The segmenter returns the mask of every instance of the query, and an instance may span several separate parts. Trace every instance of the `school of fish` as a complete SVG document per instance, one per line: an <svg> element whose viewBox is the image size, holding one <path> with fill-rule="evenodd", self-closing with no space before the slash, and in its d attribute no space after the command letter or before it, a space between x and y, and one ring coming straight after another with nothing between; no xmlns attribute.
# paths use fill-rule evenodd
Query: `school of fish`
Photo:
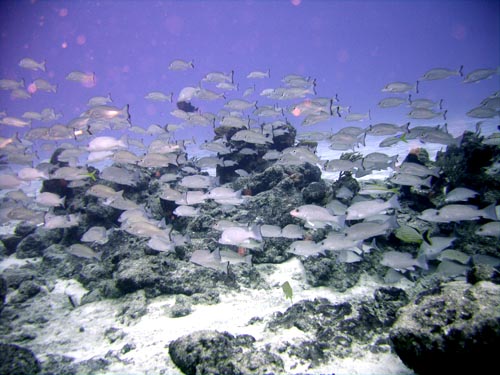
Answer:
<svg viewBox="0 0 500 375"><path fill-rule="evenodd" d="M81 216L76 213L57 215L57 209L65 206L65 197L49 192L37 192L34 196L25 194L30 185L51 180L65 180L69 188L82 188L103 205L112 207L122 212L114 228L91 226L79 241L66 249L73 255L99 261L98 245L107 243L110 231L122 231L148 240L148 246L157 251L171 252L175 247L190 241L189 237L176 232L165 221L152 218L144 204L132 200L123 192L139 183L139 175L126 166L158 171L158 180L161 185L161 199L175 204L174 217L195 218L203 212L205 202L211 201L227 209L243 207L252 198L206 172L216 168L235 166L234 158L225 157L232 154L253 155L263 151L262 159L276 164L297 165L308 163L319 167L325 172L350 173L357 178L368 176L374 171L393 170L391 177L382 183L361 182L361 190L356 194L344 187L331 202L324 206L309 204L298 207L289 212L295 223L282 228L276 225L234 222L220 218L214 227L220 233L218 250L197 249L191 256L192 263L226 272L230 263L251 263L251 253L263 251L263 243L269 238L284 238L292 240L288 252L301 257L318 256L332 251L340 262L361 262L366 251L381 251L372 240L390 234L419 245L418 257L396 251L384 251L381 264L396 272L414 271L416 267L427 270L429 261L440 260L443 268L449 263L466 268L466 256L451 249L455 237L424 237L422 233L397 219L401 208L398 196L400 188L427 189L440 174L440 169L404 160L406 155L390 156L382 152L371 152L355 160L344 158L326 160L306 146L307 142L326 142L331 150L350 152L363 150L367 137L380 137L380 150L411 140L447 146L460 144L462 136L454 137L448 132L447 125L420 125L419 120L446 119L449 112L442 105L446 102L417 97L423 89L422 82L449 79L465 86L498 76L500 68L476 69L464 74L464 66L457 69L435 68L423 73L415 82L390 82L380 89L386 96L376 104L380 108L408 107L407 118L400 123L372 122L371 110L364 113L351 112L349 105L342 105L337 94L327 97L317 97L317 79L303 75L290 74L283 77L280 86L256 91L256 81L264 82L272 75L270 70L248 72L242 82L235 82L235 72L207 72L198 85L187 86L178 93L155 91L144 93L145 100L163 103L172 108L171 115L178 119L178 124L154 125L145 128L134 125L127 103L114 105L111 94L89 98L86 110L66 124L57 123L62 114L51 107L38 112L28 111L19 116L8 114L8 110L0 113L0 187L3 197L0 209L1 224L25 221L50 229L81 226ZM464 186L447 192L444 205L421 212L418 219L428 222L441 223L482 220L487 222L476 230L476 235L500 238L499 206L477 207L466 203L479 193ZM16 100L26 100L28 110L30 97L38 90L57 95L58 87L45 78L46 63L23 57L18 66L41 73L41 77L28 84L24 79L0 79L0 88ZM186 150L191 140L176 141L175 132L180 128L213 126L215 138L198 145L199 150L211 155L189 157ZM499 118L500 90L466 111L465 116L477 122L477 134L481 132L481 120ZM366 126L346 126L335 131L308 131L309 127L334 121L340 117L352 123L371 122ZM66 74L66 80L89 84L95 83L95 73L73 71ZM172 73L197 69L192 61L176 59L165 66ZM279 150L275 146L275 138L297 131L295 145ZM203 106L203 101L219 101L222 105L217 113L204 112L192 104ZM39 154L50 153L58 149L57 161L67 163L63 167L39 159ZM500 146L500 132L481 138L485 145ZM320 241L312 241L307 233L325 228L328 234ZM235 169L237 176L252 176L253 170ZM301 118L301 124L293 128L290 118ZM492 162L491 173L499 173L497 160ZM143 143L145 135L153 138L149 143ZM94 167L104 163L97 173ZM349 206L341 202L349 198Z"/></svg>

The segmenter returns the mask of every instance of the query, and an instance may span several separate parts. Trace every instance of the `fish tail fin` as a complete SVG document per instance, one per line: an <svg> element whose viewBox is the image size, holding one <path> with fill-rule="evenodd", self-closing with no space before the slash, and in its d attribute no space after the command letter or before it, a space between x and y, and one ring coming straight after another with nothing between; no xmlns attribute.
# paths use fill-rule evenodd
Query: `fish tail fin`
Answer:
<svg viewBox="0 0 500 375"><path fill-rule="evenodd" d="M345 223L347 215L339 215L341 216L337 216L337 223L336 223L340 228L344 228L345 227Z"/></svg>
<svg viewBox="0 0 500 375"><path fill-rule="evenodd" d="M366 132L364 132L362 137L361 142L364 147L366 147Z"/></svg>
<svg viewBox="0 0 500 375"><path fill-rule="evenodd" d="M417 79L416 83L415 88L417 95L419 92L419 82Z"/></svg>
<svg viewBox="0 0 500 375"><path fill-rule="evenodd" d="M431 187L431 180L433 176L429 176L424 180L423 181L421 185L424 186L425 186L429 188Z"/></svg>
<svg viewBox="0 0 500 375"><path fill-rule="evenodd" d="M407 133L403 133L400 138L401 140L402 141L406 143L408 143L408 141L406 137Z"/></svg>
<svg viewBox="0 0 500 375"><path fill-rule="evenodd" d="M443 113L443 119L446 120L447 118L446 117L448 110L445 110Z"/></svg>
<svg viewBox="0 0 500 375"><path fill-rule="evenodd" d="M45 60L41 62L40 65L40 69L45 72L46 72L46 60Z"/></svg>
<svg viewBox="0 0 500 375"><path fill-rule="evenodd" d="M443 109L443 105L442 107L444 99L440 99L439 104L439 109L442 110Z"/></svg>
<svg viewBox="0 0 500 375"><path fill-rule="evenodd" d="M371 122L371 111L369 108L368 113L368 118Z"/></svg>
<svg viewBox="0 0 500 375"><path fill-rule="evenodd" d="M484 218L489 219L496 221L500 218L497 217L496 207L494 203L481 210L482 212L481 216Z"/></svg>
<svg viewBox="0 0 500 375"><path fill-rule="evenodd" d="M124 134L118 141L118 146L124 148L128 148L129 144L128 143L128 138L127 134Z"/></svg>
<svg viewBox="0 0 500 375"><path fill-rule="evenodd" d="M93 170L93 171L86 174L94 181L96 181L97 180L96 175L97 170Z"/></svg>
<svg viewBox="0 0 500 375"><path fill-rule="evenodd" d="M482 129L481 129L483 121L480 121L476 123L475 128L475 135L480 136L481 132Z"/></svg>
<svg viewBox="0 0 500 375"><path fill-rule="evenodd" d="M408 122L402 126L401 129L404 133L405 134L409 132L409 130L410 122Z"/></svg>
<svg viewBox="0 0 500 375"><path fill-rule="evenodd" d="M416 266L417 266L425 270L428 270L428 266L426 257L423 253L416 258Z"/></svg>
<svg viewBox="0 0 500 375"><path fill-rule="evenodd" d="M389 199L388 203L390 208L392 208L396 210L401 210L401 208L400 203L399 203L397 194L395 194Z"/></svg>
<svg viewBox="0 0 500 375"><path fill-rule="evenodd" d="M462 65L461 65L458 70L458 75L459 73L460 77L463 77L463 70L464 66Z"/></svg>

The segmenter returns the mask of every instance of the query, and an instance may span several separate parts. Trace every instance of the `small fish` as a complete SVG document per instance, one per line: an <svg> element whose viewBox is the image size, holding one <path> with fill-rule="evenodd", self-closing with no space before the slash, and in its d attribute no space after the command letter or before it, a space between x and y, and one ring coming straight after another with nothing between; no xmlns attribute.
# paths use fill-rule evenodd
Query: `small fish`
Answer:
<svg viewBox="0 0 500 375"><path fill-rule="evenodd" d="M90 228L82 235L81 240L83 242L90 242L101 245L106 244L108 241L108 236L106 228L101 226L94 226Z"/></svg>
<svg viewBox="0 0 500 375"><path fill-rule="evenodd" d="M420 177L425 177L430 176L439 177L440 168L438 167L431 169L423 165L417 163L407 162L403 162L398 169L398 172L401 173L412 175Z"/></svg>
<svg viewBox="0 0 500 375"><path fill-rule="evenodd" d="M445 202L461 202L466 201L478 195L478 193L470 189L461 187L459 187L452 190L446 194L445 198Z"/></svg>
<svg viewBox="0 0 500 375"><path fill-rule="evenodd" d="M389 97L383 99L379 101L377 105L381 108L391 108L399 106L404 103L408 101L405 99L397 97Z"/></svg>
<svg viewBox="0 0 500 375"><path fill-rule="evenodd" d="M175 244L165 235L153 235L149 240L147 244L148 246L154 250L162 252L170 252L175 250Z"/></svg>
<svg viewBox="0 0 500 375"><path fill-rule="evenodd" d="M173 212L174 215L181 217L198 217L200 214L200 210L199 208L195 208L191 206L183 205L179 205Z"/></svg>
<svg viewBox="0 0 500 375"><path fill-rule="evenodd" d="M463 252L451 249L450 249L442 251L438 256L437 259L441 261L441 262L446 261L450 261L457 262L462 264L466 264L470 262L471 257Z"/></svg>
<svg viewBox="0 0 500 375"><path fill-rule="evenodd" d="M417 230L414 228L407 225L403 225L396 229L394 233L397 238L406 243L412 243L421 244L423 240L422 234Z"/></svg>
<svg viewBox="0 0 500 375"><path fill-rule="evenodd" d="M413 110L408 113L408 117L415 119L431 119L442 116L446 121L446 118L447 110L440 112L436 112L431 109L427 108L414 108Z"/></svg>
<svg viewBox="0 0 500 375"><path fill-rule="evenodd" d="M391 182L398 185L409 186L419 188L425 187L430 188L431 184L432 175L424 179L411 174L399 173L388 180Z"/></svg>
<svg viewBox="0 0 500 375"><path fill-rule="evenodd" d="M312 228L324 228L327 224L335 228L343 228L345 221L345 216L333 216L326 208L319 206L310 204L301 206L291 211L290 210L290 215L300 219L306 221L307 225Z"/></svg>
<svg viewBox="0 0 500 375"><path fill-rule="evenodd" d="M46 70L46 63L47 62L43 61L39 63L34 60L30 58L24 58L19 61L18 65L23 68L35 71L40 70L45 72Z"/></svg>
<svg viewBox="0 0 500 375"><path fill-rule="evenodd" d="M414 85L410 84L406 82L393 82L386 85L382 90L384 92L402 93L414 90L418 93L418 82Z"/></svg>
<svg viewBox="0 0 500 375"><path fill-rule="evenodd" d="M426 261L424 257L419 257L414 259L411 254L395 251L389 251L384 253L382 259L380 263L385 266L390 267L396 270L401 271L405 271L407 270L414 271L415 267L419 267L427 271L428 267Z"/></svg>
<svg viewBox="0 0 500 375"><path fill-rule="evenodd" d="M48 173L44 171L41 171L35 168L26 167L19 170L18 174L17 174L20 179L24 181L44 180L49 178Z"/></svg>
<svg viewBox="0 0 500 375"><path fill-rule="evenodd" d="M169 70L178 71L183 71L187 70L195 68L194 67L193 60L189 61L187 61L179 59L174 59L176 60L171 61L168 67Z"/></svg>
<svg viewBox="0 0 500 375"><path fill-rule="evenodd" d="M362 121L366 119L371 120L371 113L369 109L367 113L348 113L348 114L344 116L344 120L347 121Z"/></svg>
<svg viewBox="0 0 500 375"><path fill-rule="evenodd" d="M207 82L218 83L225 82L234 83L233 79L234 75L234 70L229 73L215 72L211 72L205 75L205 77L201 80Z"/></svg>
<svg viewBox="0 0 500 375"><path fill-rule="evenodd" d="M231 137L231 141L239 141L254 144L267 145L265 144L273 143L273 139L257 131L252 130L242 129L236 133Z"/></svg>
<svg viewBox="0 0 500 375"><path fill-rule="evenodd" d="M490 222L483 225L475 231L475 234L481 236L500 237L500 222L496 221L492 222Z"/></svg>
<svg viewBox="0 0 500 375"><path fill-rule="evenodd" d="M208 250L195 250L192 254L190 258L190 262L205 267L213 269L217 271L222 271L226 273L228 272L228 268L229 262L222 262L221 256L218 249L214 250L216 251L211 252Z"/></svg>
<svg viewBox="0 0 500 375"><path fill-rule="evenodd" d="M0 118L0 124L10 126L21 128L29 126L31 126L31 120L24 120L16 117L6 116L7 117Z"/></svg>
<svg viewBox="0 0 500 375"><path fill-rule="evenodd" d="M67 80L78 82L84 85L93 86L94 86L96 82L95 79L95 73L86 73L79 71L72 71L64 78Z"/></svg>
<svg viewBox="0 0 500 375"><path fill-rule="evenodd" d="M321 245L314 242L310 240L300 240L298 241L294 241L290 246L287 252L291 253L295 255L308 257L311 256L315 256L320 254L324 255L324 251Z"/></svg>
<svg viewBox="0 0 500 375"><path fill-rule="evenodd" d="M255 226L249 227L231 227L224 229L218 242L222 244L254 249L260 249L262 246L262 236L259 227Z"/></svg>
<svg viewBox="0 0 500 375"><path fill-rule="evenodd" d="M91 152L100 151L110 151L120 149L124 149L128 148L127 136L125 134L122 138L118 139L108 136L103 136L92 139L87 147L87 151Z"/></svg>
<svg viewBox="0 0 500 375"><path fill-rule="evenodd" d="M34 201L38 203L38 204L49 207L53 207L64 206L65 198L53 193L48 192L44 192L39 194L38 194Z"/></svg>
<svg viewBox="0 0 500 375"><path fill-rule="evenodd" d="M380 213L389 209L393 209L397 210L401 209L399 204L397 195L393 195L389 200L385 201L378 199L358 202L354 203L347 209L347 213L346 220L358 220L366 218Z"/></svg>
<svg viewBox="0 0 500 375"><path fill-rule="evenodd" d="M500 67L496 69L481 68L483 69L477 69L467 74L464 80L463 79L463 83L476 83L483 80L490 78L494 75L496 74L500 74Z"/></svg>
<svg viewBox="0 0 500 375"><path fill-rule="evenodd" d="M419 255L424 255L427 260L432 260L437 259L437 256L445 249L451 246L454 241L457 237L430 237L426 241L422 241L419 248Z"/></svg>
<svg viewBox="0 0 500 375"><path fill-rule="evenodd" d="M14 189L19 187L24 181L20 179L16 176L8 174L0 174L0 189Z"/></svg>
<svg viewBox="0 0 500 375"><path fill-rule="evenodd" d="M25 87L25 82L23 78L19 81L12 80L8 79L0 79L0 89L3 90L12 90L21 89Z"/></svg>
<svg viewBox="0 0 500 375"><path fill-rule="evenodd" d="M478 207L470 205L451 204L443 207L439 210L431 209L424 210L418 217L423 220L433 222L453 222L460 221L477 220L481 218L484 218L492 220L498 220L496 213L495 205L493 204L483 209L479 209Z"/></svg>
<svg viewBox="0 0 500 375"><path fill-rule="evenodd" d="M111 98L111 94L109 94L106 97L102 96L96 96L92 97L88 100L87 105L88 107L92 107L102 105L107 105L108 103L112 103L113 101Z"/></svg>
<svg viewBox="0 0 500 375"><path fill-rule="evenodd" d="M419 79L420 81L424 80L435 80L444 79L448 78L452 76L463 76L463 65L462 65L456 70L452 70L445 68L435 68L428 71L421 77Z"/></svg>
<svg viewBox="0 0 500 375"><path fill-rule="evenodd" d="M353 241L362 241L367 239L373 237L386 234L389 230L399 227L397 222L395 216L391 216L390 219L382 223L372 222L364 222L358 223L349 227L345 229L345 231L347 238Z"/></svg>
<svg viewBox="0 0 500 375"><path fill-rule="evenodd" d="M370 125L367 131L368 134L378 136L392 135L399 132L408 133L408 129L410 124L409 122L400 126L395 124L385 123L379 123L374 125Z"/></svg>
<svg viewBox="0 0 500 375"><path fill-rule="evenodd" d="M295 224L289 224L287 225L281 229L281 235L283 238L292 239L302 239L304 236L304 230L299 226Z"/></svg>
<svg viewBox="0 0 500 375"><path fill-rule="evenodd" d="M57 85L55 84L53 85L49 82L44 79L40 79L40 78L33 81L32 84L33 85L35 86L37 90L56 93L57 91Z"/></svg>
<svg viewBox="0 0 500 375"><path fill-rule="evenodd" d="M270 76L270 71L269 69L266 71L253 71L249 73L246 77L248 79L258 79L269 78Z"/></svg>
<svg viewBox="0 0 500 375"><path fill-rule="evenodd" d="M97 253L91 248L85 245L79 244L72 244L67 250L68 253L80 258L91 259L95 259L100 260L101 256L101 255Z"/></svg>
<svg viewBox="0 0 500 375"><path fill-rule="evenodd" d="M293 291L289 282L287 281L281 285L281 287L282 289L286 299L290 299L290 300L293 305Z"/></svg>
<svg viewBox="0 0 500 375"><path fill-rule="evenodd" d="M149 92L144 98L150 100L159 102L163 102L167 101L168 102L172 102L173 93L171 93L168 95L158 91L151 91L153 92Z"/></svg>
<svg viewBox="0 0 500 375"><path fill-rule="evenodd" d="M500 113L498 110L490 108L484 106L480 106L472 109L467 112L466 115L473 118L493 118L500 115Z"/></svg>
<svg viewBox="0 0 500 375"><path fill-rule="evenodd" d="M441 110L442 109L443 99L442 99L438 102L429 99L421 98L416 99L412 99L410 93L409 97L409 101L410 107L415 108L427 108L429 109L433 107L437 107Z"/></svg>
<svg viewBox="0 0 500 375"><path fill-rule="evenodd" d="M44 228L49 229L65 228L69 228L75 226L79 226L81 218L80 214L58 215L54 215L50 213L47 213L44 218Z"/></svg>
<svg viewBox="0 0 500 375"><path fill-rule="evenodd" d="M207 189L212 187L216 184L216 180L212 177L203 175L192 175L183 177L179 183L180 186L191 189Z"/></svg>

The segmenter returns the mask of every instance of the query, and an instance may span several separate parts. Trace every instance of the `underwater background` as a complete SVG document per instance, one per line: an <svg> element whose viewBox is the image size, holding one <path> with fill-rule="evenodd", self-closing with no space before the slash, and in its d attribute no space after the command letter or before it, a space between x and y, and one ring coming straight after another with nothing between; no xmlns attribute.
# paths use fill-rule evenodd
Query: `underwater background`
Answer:
<svg viewBox="0 0 500 375"><path fill-rule="evenodd" d="M496 1L332 1L309 0L203 1L1 1L0 7L0 374L262 374L419 374L489 368L500 340L500 122L500 3Z"/></svg>

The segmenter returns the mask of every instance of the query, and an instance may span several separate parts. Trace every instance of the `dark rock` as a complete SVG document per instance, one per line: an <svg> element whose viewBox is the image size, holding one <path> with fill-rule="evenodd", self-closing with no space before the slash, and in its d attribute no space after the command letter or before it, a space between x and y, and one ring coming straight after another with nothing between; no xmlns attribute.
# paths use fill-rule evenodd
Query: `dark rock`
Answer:
<svg viewBox="0 0 500 375"><path fill-rule="evenodd" d="M323 204L325 199L329 193L328 188L324 180L319 181L311 183L302 190L303 199L306 204L316 204L320 205Z"/></svg>
<svg viewBox="0 0 500 375"><path fill-rule="evenodd" d="M490 373L497 365L496 357L500 343L500 286L489 282L480 282L472 286L463 282L451 282L443 285L441 294L428 295L418 299L416 303L410 303L400 311L400 315L390 334L391 339L394 349L404 363L418 374L457 373Z"/></svg>
<svg viewBox="0 0 500 375"><path fill-rule="evenodd" d="M52 244L58 242L62 239L62 235L60 230L47 230L43 228L38 228L35 232L27 236L17 245L16 252L16 256L21 259L23 258L38 257L43 255L43 251Z"/></svg>
<svg viewBox="0 0 500 375"><path fill-rule="evenodd" d="M0 259L1 261L4 257L8 256L14 252L8 254L8 252L3 242L0 239Z"/></svg>
<svg viewBox="0 0 500 375"><path fill-rule="evenodd" d="M491 165L491 161L500 155L500 150L498 147L486 145L481 142L481 138L475 134L470 132L464 132L462 142L458 145L452 145L447 147L446 152L438 152L436 156L436 165L442 168L441 173L447 178L439 179L432 187L433 191L440 192L446 184L448 190L463 186L479 192L479 202L474 202L475 204L480 203L483 205L494 203L500 198L500 181L496 180L491 174L484 173L484 169Z"/></svg>
<svg viewBox="0 0 500 375"><path fill-rule="evenodd" d="M352 287L358 282L362 274L368 271L372 268L370 254L366 254L362 262L349 263L339 262L334 254L327 256L320 256L308 257L303 260L307 281L313 286L326 286L335 288L338 291L343 292Z"/></svg>
<svg viewBox="0 0 500 375"><path fill-rule="evenodd" d="M245 188L250 190L253 196L264 191L270 190L276 187L286 190L296 189L299 190L307 186L313 182L319 182L321 179L321 171L318 167L309 163L305 163L300 165L274 165L268 168L261 173L254 175L252 179L248 181L248 185L239 187L235 186L237 189L241 188Z"/></svg>
<svg viewBox="0 0 500 375"><path fill-rule="evenodd" d="M21 222L16 226L15 230L15 234L24 238L25 237L30 234L34 232L37 228L37 226L28 222Z"/></svg>
<svg viewBox="0 0 500 375"><path fill-rule="evenodd" d="M22 241L23 237L19 235L14 233L15 234L9 234L3 235L1 239L4 247L4 249L3 253L7 256L11 255L12 254L16 251L16 248L21 241Z"/></svg>
<svg viewBox="0 0 500 375"><path fill-rule="evenodd" d="M0 276L0 314L2 310L5 303L5 298L7 294L7 283L3 276Z"/></svg>
<svg viewBox="0 0 500 375"><path fill-rule="evenodd" d="M41 286L36 282L32 280L27 280L22 282L17 290L17 292L10 300L11 303L22 303L35 296L41 291Z"/></svg>
<svg viewBox="0 0 500 375"><path fill-rule="evenodd" d="M123 324L129 324L134 321L143 316L147 313L147 299L144 291L142 290L137 291L137 292L129 294L124 297L125 302L121 304L122 308L117 314L118 321Z"/></svg>
<svg viewBox="0 0 500 375"><path fill-rule="evenodd" d="M58 374L71 375L76 375L78 372L78 365L74 362L74 358L67 356L47 353L44 360L41 365L42 369L41 373L44 375L54 375Z"/></svg>
<svg viewBox="0 0 500 375"><path fill-rule="evenodd" d="M17 289L24 282L29 280L33 280L36 276L36 271L27 266L26 267L12 268L14 267L8 268L1 273L5 281L8 288Z"/></svg>
<svg viewBox="0 0 500 375"><path fill-rule="evenodd" d="M493 266L489 264L475 264L467 273L467 281L472 284L482 281L488 281L492 282L496 284L500 284L500 271Z"/></svg>
<svg viewBox="0 0 500 375"><path fill-rule="evenodd" d="M170 316L174 318L181 317L189 315L192 311L190 299L188 297L181 295L176 296L176 297L174 306L172 306L170 314Z"/></svg>
<svg viewBox="0 0 500 375"><path fill-rule="evenodd" d="M180 294L191 295L195 293L201 293L213 287L219 282L223 283L228 277L225 273L198 266L188 262L180 261L171 261L159 256L145 256L139 259L125 259L121 261L114 275L117 288L123 293L130 293L144 288L148 297L154 297L163 294Z"/></svg>
<svg viewBox="0 0 500 375"><path fill-rule="evenodd" d="M104 335L110 343L114 343L115 341L120 340L126 337L126 333L122 330L114 327L109 327L111 328L106 329L104 333Z"/></svg>
<svg viewBox="0 0 500 375"><path fill-rule="evenodd" d="M169 344L169 353L172 360L186 375L207 374L223 374L232 375L281 373L285 369L280 357L267 350L256 349L252 346L256 339L248 335L234 336L226 332L210 331L206 330L196 332L179 338Z"/></svg>
<svg viewBox="0 0 500 375"><path fill-rule="evenodd" d="M41 367L39 361L31 350L12 344L0 343L0 375L32 375L40 373Z"/></svg>
<svg viewBox="0 0 500 375"><path fill-rule="evenodd" d="M342 320L345 316L352 313L352 307L349 303L345 303L336 305L331 304L327 299L321 298L317 298L312 301L307 300L296 303L289 308L283 313L277 313L276 317L267 325L269 329L274 330L280 327L287 329L295 327L305 332L316 332L328 326L333 326L335 322Z"/></svg>

